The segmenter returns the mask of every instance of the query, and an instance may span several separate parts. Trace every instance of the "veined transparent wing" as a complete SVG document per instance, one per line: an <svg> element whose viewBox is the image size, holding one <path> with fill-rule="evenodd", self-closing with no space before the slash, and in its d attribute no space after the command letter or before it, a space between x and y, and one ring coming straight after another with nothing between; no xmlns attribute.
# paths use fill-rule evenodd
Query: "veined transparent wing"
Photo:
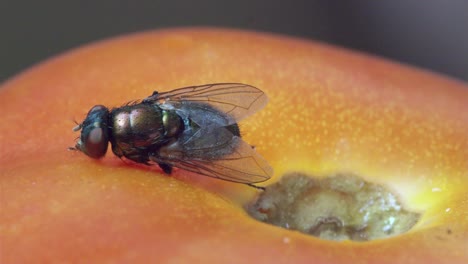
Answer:
<svg viewBox="0 0 468 264"><path fill-rule="evenodd" d="M167 92L158 93L156 92L142 101L145 103L158 103L162 108L177 109L183 107L183 102L196 102L208 105L230 117L230 123L241 120L246 117L260 110L267 104L268 100L267 96L258 88L246 84L236 83L217 83L180 88Z"/></svg>
<svg viewBox="0 0 468 264"><path fill-rule="evenodd" d="M207 176L233 182L249 184L261 182L268 180L273 174L273 170L264 158L259 155L254 149L240 138L234 135L228 146L214 146L210 148L203 149L203 153L198 150L179 150L171 149L169 156L151 157L152 161L165 163L175 167ZM220 151L224 152L230 148L232 152L221 157L214 158L210 155Z"/></svg>

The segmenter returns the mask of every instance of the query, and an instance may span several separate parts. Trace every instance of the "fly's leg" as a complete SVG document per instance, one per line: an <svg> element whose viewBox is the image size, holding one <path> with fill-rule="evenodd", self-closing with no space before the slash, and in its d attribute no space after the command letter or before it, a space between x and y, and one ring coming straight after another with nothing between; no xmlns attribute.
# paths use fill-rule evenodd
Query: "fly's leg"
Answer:
<svg viewBox="0 0 468 264"><path fill-rule="evenodd" d="M163 171L165 173L169 175L172 173L173 166L164 162L159 156L159 153L151 153L148 158L150 160L158 164L159 166Z"/></svg>
<svg viewBox="0 0 468 264"><path fill-rule="evenodd" d="M172 173L172 169L173 167L171 165L163 163L158 163L159 167L165 172L163 173L170 174Z"/></svg>
<svg viewBox="0 0 468 264"><path fill-rule="evenodd" d="M180 153L180 151L176 152L173 152L174 148L178 147L178 142L174 140L170 142L163 146L158 148L155 152L150 153L148 159L158 164L161 169L167 174L171 174L172 173L173 165L170 164L165 161L176 159L175 153Z"/></svg>
<svg viewBox="0 0 468 264"><path fill-rule="evenodd" d="M259 186L249 183L245 183L246 185L254 188L260 190L265 191L266 189L265 187Z"/></svg>

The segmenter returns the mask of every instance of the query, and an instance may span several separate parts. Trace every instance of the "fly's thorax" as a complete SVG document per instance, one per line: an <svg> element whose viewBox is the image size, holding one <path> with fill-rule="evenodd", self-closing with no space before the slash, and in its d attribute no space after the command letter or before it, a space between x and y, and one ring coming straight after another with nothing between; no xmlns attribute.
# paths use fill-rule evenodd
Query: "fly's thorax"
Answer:
<svg viewBox="0 0 468 264"><path fill-rule="evenodd" d="M180 116L175 112L174 111L162 110L163 115L162 118L163 123L165 131L165 136L168 137L174 137L178 135L182 131L184 127L183 122Z"/></svg>
<svg viewBox="0 0 468 264"><path fill-rule="evenodd" d="M140 104L127 106L113 109L111 113L111 123L112 133L111 142L120 145L124 148L131 147L144 147L152 144L160 139L164 134L164 127L162 121L162 111L158 108L150 105Z"/></svg>
<svg viewBox="0 0 468 264"><path fill-rule="evenodd" d="M119 156L126 156L126 153L133 153L140 150L143 152L150 148L151 149L157 148L168 140L168 137L174 137L184 128L179 116L175 112L163 110L156 105L144 104L137 104L113 109L111 113L111 127L112 131L111 142L113 146L114 153Z"/></svg>

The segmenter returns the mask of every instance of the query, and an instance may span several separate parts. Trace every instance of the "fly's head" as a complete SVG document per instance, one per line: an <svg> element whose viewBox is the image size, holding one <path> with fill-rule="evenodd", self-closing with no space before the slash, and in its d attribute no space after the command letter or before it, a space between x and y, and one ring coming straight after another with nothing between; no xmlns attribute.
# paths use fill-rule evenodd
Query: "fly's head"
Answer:
<svg viewBox="0 0 468 264"><path fill-rule="evenodd" d="M107 107L100 105L96 105L89 111L85 119L82 123L78 125L72 130L76 132L81 130L81 134L74 148L70 149L78 150L84 153L91 158L98 159L103 157L107 151L110 131L109 124L109 110Z"/></svg>

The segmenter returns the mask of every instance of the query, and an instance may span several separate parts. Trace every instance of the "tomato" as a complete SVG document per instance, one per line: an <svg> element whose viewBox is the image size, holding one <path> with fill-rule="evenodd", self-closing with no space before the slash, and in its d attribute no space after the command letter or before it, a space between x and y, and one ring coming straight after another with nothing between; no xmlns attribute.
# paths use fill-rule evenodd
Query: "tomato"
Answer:
<svg viewBox="0 0 468 264"><path fill-rule="evenodd" d="M1 195L0 231L1 257L5 263L104 262L194 262L335 263L346 262L375 263L468 263L468 85L440 75L320 43L261 33L209 28L183 28L140 33L98 42L71 51L40 64L3 83L0 89L0 105L3 115L0 125L0 173ZM155 90L165 91L180 87L217 82L239 82L253 85L263 90L271 100L266 108L240 123L242 135L275 168L275 175L267 184L276 182L286 173L294 171L315 175L324 175L343 171L355 173L369 181L387 185L394 190L410 208L423 213L416 226L407 233L390 238L365 242L332 242L259 222L249 217L243 206L258 194L255 189L178 170L171 176L164 175L158 167L140 166L121 160L109 153L103 160L95 161L79 152L66 150L75 144L74 120L81 121L91 107L97 104L117 107L131 100L145 98Z"/></svg>

